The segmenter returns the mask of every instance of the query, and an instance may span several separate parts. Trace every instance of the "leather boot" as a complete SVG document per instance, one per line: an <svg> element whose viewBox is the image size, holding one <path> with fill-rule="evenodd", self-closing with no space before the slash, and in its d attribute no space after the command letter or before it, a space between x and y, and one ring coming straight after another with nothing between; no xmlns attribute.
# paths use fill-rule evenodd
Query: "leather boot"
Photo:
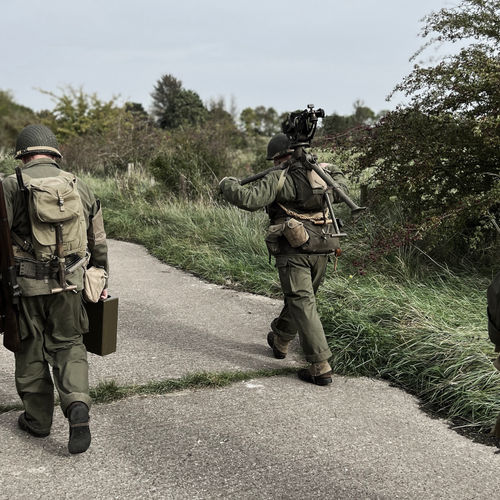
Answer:
<svg viewBox="0 0 500 500"><path fill-rule="evenodd" d="M312 363L309 368L305 368L298 371L298 376L301 380L321 386L325 386L332 383L332 369L327 361L324 361L316 363Z"/></svg>
<svg viewBox="0 0 500 500"><path fill-rule="evenodd" d="M283 359L287 356L289 341L284 341L280 339L278 335L277 335L272 331L270 331L267 336L267 340L268 344L272 349L275 358L279 359Z"/></svg>
<svg viewBox="0 0 500 500"><path fill-rule="evenodd" d="M89 409L85 403L77 401L70 405L67 411L67 415L69 422L69 434L68 449L71 454L75 454L84 452L89 448L91 441L91 436L89 426Z"/></svg>
<svg viewBox="0 0 500 500"><path fill-rule="evenodd" d="M25 411L23 413L19 415L18 420L18 425L20 429L26 432L35 437L40 438L47 437L50 433L50 431L44 432L37 431L30 426L27 420Z"/></svg>

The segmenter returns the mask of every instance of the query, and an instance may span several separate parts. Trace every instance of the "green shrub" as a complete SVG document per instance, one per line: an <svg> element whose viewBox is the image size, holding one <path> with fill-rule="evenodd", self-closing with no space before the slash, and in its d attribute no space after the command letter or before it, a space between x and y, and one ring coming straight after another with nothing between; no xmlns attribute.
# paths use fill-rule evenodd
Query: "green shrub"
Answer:
<svg viewBox="0 0 500 500"><path fill-rule="evenodd" d="M497 235L491 218L499 215L499 201L500 187L498 181L488 173L498 171L498 147L488 134L478 133L473 121L448 114L435 116L408 110L391 113L370 132L370 139L361 145L362 153L356 173L364 176L369 171L371 178L370 205L373 210L380 214L392 210L395 200L405 222L400 231L412 230L414 240L419 240L422 248L439 259L454 262L459 255L481 260L486 263L496 256Z"/></svg>
<svg viewBox="0 0 500 500"><path fill-rule="evenodd" d="M230 123L211 121L200 127L189 127L176 129L169 134L165 145L156 157L150 163L151 171L156 179L160 182L167 192L186 198L192 199L211 195L221 177L228 175L233 163L236 159L235 151L236 147L241 144L241 136L234 126Z"/></svg>
<svg viewBox="0 0 500 500"><path fill-rule="evenodd" d="M15 172L15 168L19 163L19 161L14 159L14 157L10 155L0 155L0 173L6 176L11 174Z"/></svg>

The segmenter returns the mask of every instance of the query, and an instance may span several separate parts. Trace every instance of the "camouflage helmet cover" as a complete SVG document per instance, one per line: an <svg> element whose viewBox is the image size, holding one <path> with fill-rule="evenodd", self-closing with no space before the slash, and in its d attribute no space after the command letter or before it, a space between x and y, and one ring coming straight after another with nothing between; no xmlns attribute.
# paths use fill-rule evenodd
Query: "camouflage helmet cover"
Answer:
<svg viewBox="0 0 500 500"><path fill-rule="evenodd" d="M273 160L294 152L290 147L290 141L287 136L283 133L279 133L271 138L268 144L267 149L267 160Z"/></svg>
<svg viewBox="0 0 500 500"><path fill-rule="evenodd" d="M53 132L46 126L39 124L33 124L25 127L19 134L16 141L16 145L15 160L31 154L47 154L62 158L57 140Z"/></svg>

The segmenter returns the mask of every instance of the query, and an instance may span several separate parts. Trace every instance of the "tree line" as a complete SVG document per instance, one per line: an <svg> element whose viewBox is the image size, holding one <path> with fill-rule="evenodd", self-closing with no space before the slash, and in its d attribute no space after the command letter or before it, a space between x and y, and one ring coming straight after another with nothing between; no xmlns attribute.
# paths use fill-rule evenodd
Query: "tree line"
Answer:
<svg viewBox="0 0 500 500"><path fill-rule="evenodd" d="M44 90L39 91L50 96L55 104L53 109L36 112L15 102L11 92L0 89L0 148L6 149L11 148L19 130L27 123L41 121L54 128L59 140L63 143L74 137L91 133L104 134L115 126L120 115L125 115L126 120L147 123L167 131L199 126L209 123L222 123L247 137L262 136L268 138L281 131L281 125L290 111L279 113L272 107L260 106L244 108L238 115L233 102L228 110L223 98L212 99L205 105L196 91L183 88L182 81L170 74L165 74L157 81L151 94L152 100L151 111L147 112L142 103L130 102L120 105L116 97L106 101L101 100L96 94L86 94L82 88L76 89L70 86L58 93ZM351 115L342 115L335 113L326 116L320 126L321 134L328 136L338 134L355 127L375 123L386 111L375 113L360 100L353 102L353 111Z"/></svg>

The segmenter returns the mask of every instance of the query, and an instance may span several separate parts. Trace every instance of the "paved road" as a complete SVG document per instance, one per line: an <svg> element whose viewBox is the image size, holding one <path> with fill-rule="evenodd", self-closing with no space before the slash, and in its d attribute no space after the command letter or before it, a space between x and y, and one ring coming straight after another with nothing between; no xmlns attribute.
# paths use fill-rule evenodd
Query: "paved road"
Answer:
<svg viewBox="0 0 500 500"><path fill-rule="evenodd" d="M498 499L500 457L493 448L474 443L450 430L444 421L430 418L419 410L415 398L376 379L335 377L333 386L326 388L307 385L293 375L249 380L221 389L190 390L160 396L134 397L109 404L95 405L92 410L93 444L86 454L71 457L67 451L67 424L57 408L52 434L43 440L28 436L16 428L17 411L0 414L0 498L72 498L120 499L145 498L186 499L234 498L239 499L268 498L298 499L319 497L346 499L379 498ZM250 370L302 364L297 346L288 360L274 360L265 344L266 326L280 308L280 302L220 288L161 264L136 245L111 240L112 276L110 291L120 297L119 347L116 353L105 358L89 355L92 385L108 379L124 383L143 383L200 371ZM0 354L0 404L16 402L11 355L3 349Z"/></svg>

